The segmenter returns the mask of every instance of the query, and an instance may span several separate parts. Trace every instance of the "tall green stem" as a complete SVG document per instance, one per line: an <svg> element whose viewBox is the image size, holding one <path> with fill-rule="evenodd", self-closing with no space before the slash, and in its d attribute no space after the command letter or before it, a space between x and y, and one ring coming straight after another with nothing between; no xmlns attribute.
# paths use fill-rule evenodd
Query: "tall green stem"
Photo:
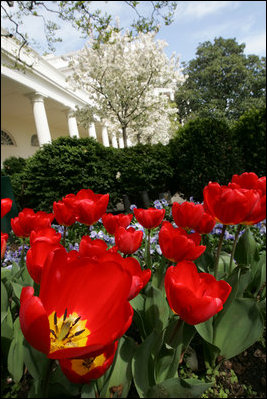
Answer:
<svg viewBox="0 0 267 399"><path fill-rule="evenodd" d="M233 245L231 255L229 267L229 275L232 271L232 265L235 252L236 247L239 234L242 227L242 226L243 225L239 224L236 231Z"/></svg>
<svg viewBox="0 0 267 399"><path fill-rule="evenodd" d="M64 225L63 236L63 245L65 248L66 236L67 226Z"/></svg>
<svg viewBox="0 0 267 399"><path fill-rule="evenodd" d="M151 269L151 259L150 248L150 244L151 230L149 229L147 229L147 238L146 255L146 266Z"/></svg>
<svg viewBox="0 0 267 399"><path fill-rule="evenodd" d="M224 235L226 229L226 225L223 225L222 231L220 237L217 251L215 264L214 269L214 276L217 280L218 268L219 262L219 258L222 246Z"/></svg>

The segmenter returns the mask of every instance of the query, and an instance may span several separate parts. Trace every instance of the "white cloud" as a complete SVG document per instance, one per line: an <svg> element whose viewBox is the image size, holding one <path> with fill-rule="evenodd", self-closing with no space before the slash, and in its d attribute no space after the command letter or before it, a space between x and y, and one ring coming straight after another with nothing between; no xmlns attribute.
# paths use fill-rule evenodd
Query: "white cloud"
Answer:
<svg viewBox="0 0 267 399"><path fill-rule="evenodd" d="M187 1L185 2L180 2L180 6L178 5L176 12L176 18L180 20L185 18L188 19L200 19L205 17L209 15L213 15L219 13L227 8L233 10L239 7L240 1Z"/></svg>
<svg viewBox="0 0 267 399"><path fill-rule="evenodd" d="M266 54L266 34L267 33L263 32L256 35L250 36L247 37L242 40L246 45L244 52L247 54L252 54L259 55L261 56Z"/></svg>

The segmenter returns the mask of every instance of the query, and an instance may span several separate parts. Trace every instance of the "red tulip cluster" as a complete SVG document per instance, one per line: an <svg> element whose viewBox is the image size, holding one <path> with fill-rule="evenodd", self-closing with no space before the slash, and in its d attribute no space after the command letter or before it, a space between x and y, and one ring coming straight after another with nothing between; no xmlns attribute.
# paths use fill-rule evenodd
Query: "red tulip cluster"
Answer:
<svg viewBox="0 0 267 399"><path fill-rule="evenodd" d="M142 269L137 259L129 257L125 258L117 251L127 254L135 252L141 245L143 232L137 231L132 227L125 229L130 223L133 215L119 215L112 217L105 213L108 202L108 195L95 194L90 190L81 190L77 195L69 194L60 201L53 204L54 214L37 213L25 208L12 223L16 234L20 236L30 236L30 248L27 253L26 264L28 271L35 283L40 284L40 295L35 297L33 287L23 287L21 295L20 320L21 328L25 337L32 346L52 359L58 359L63 371L72 382L85 383L102 375L111 366L118 344L118 340L126 331L132 322L133 310L129 302L141 291L151 278L151 269ZM60 243L61 235L51 228L51 222L54 217L66 227L77 221L89 225L94 223L103 217L108 230L116 235L117 247L109 248L103 240L83 236L80 242L79 251L73 250L68 253Z"/></svg>
<svg viewBox="0 0 267 399"><path fill-rule="evenodd" d="M109 198L108 194L95 194L92 190L82 189L75 195L70 193L53 205L53 213L38 212L25 208L11 223L14 233L20 237L30 237L30 248L26 257L26 265L33 280L41 286L39 296L35 296L33 287L23 287L21 294L20 321L22 331L29 344L52 359L58 359L61 369L73 383L86 383L101 376L112 364L119 340L132 323L133 309L129 301L136 297L150 280L153 271L149 268L142 268L136 258L129 256L137 251L142 245L143 231L139 231L130 225L133 215L114 215L106 213ZM166 211L153 208L143 209L134 209L134 216L141 225L148 230L148 240L152 229L159 228L159 243L164 257L177 264L168 267L165 276L165 291L170 308L187 323L193 325L204 322L221 310L231 291L230 285L223 280L217 281L213 275L206 273L199 273L194 262L207 248L201 244L201 234L206 234L212 230L217 221L226 224L253 224L265 218L266 178L258 178L254 173L244 173L242 176L234 175L231 182L226 186L210 182L204 189L204 205L186 202L182 204L174 203L172 209L173 220L178 227L174 227L172 223L163 220ZM54 218L63 226L69 226L77 221L86 225L92 225L102 218L103 224L107 232L115 237L115 246L110 248L103 240L82 236L78 251L73 250L68 253L60 243L61 235L51 228L51 223ZM7 213L11 203L1 200L1 215ZM1 242L6 239L1 235Z"/></svg>

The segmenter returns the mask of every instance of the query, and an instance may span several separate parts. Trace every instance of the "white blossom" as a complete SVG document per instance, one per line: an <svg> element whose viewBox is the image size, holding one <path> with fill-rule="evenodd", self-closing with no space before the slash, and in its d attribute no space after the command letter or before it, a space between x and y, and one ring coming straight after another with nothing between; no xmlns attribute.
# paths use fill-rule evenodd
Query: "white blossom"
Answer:
<svg viewBox="0 0 267 399"><path fill-rule="evenodd" d="M134 144L138 142L145 143L153 143L158 142L167 143L172 134L172 124L170 118L178 112L168 97L168 91L175 89L178 80L181 80L181 71L179 67L179 59L174 55L169 59L163 51L167 43L161 40L154 40L155 33L141 33L133 38L129 34L113 33L110 41L95 47L92 40L76 55L72 59L70 65L73 72L67 79L77 88L82 89L89 94L95 105L78 110L77 116L81 124L88 126L96 116L108 124L110 132L118 137L123 133L124 145L127 137Z"/></svg>

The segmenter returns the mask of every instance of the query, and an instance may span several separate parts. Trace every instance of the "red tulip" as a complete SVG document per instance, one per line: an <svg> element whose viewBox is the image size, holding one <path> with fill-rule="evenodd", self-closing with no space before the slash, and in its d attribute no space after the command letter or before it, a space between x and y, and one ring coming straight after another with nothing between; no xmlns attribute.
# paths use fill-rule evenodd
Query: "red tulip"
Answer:
<svg viewBox="0 0 267 399"><path fill-rule="evenodd" d="M137 251L137 249L141 246L143 237L143 233L141 230L137 231L132 227L130 227L127 229L121 226L119 226L116 231L115 235L115 239L116 247L117 245L119 251L125 254L131 254Z"/></svg>
<svg viewBox="0 0 267 399"><path fill-rule="evenodd" d="M213 217L205 212L202 204L197 204L190 202L185 201L181 204L174 202L172 208L172 212L173 218L177 226L189 230L193 229L197 232L201 234L206 234L212 231L215 225L215 221Z"/></svg>
<svg viewBox="0 0 267 399"><path fill-rule="evenodd" d="M247 225L258 223L266 218L266 176L260 178L253 172L248 173L246 172L240 175L233 175L232 180L232 184L241 188L246 189L255 189L259 192L260 196L260 206L257 204L255 204L255 207L248 217L245 218L247 219L241 223L244 224L249 224ZM228 185L232 186L231 184Z"/></svg>
<svg viewBox="0 0 267 399"><path fill-rule="evenodd" d="M90 357L82 359L62 359L58 361L63 372L69 380L73 383L84 384L96 379L102 376L112 364L118 345L118 341L117 341L106 348L104 352L99 355L95 357Z"/></svg>
<svg viewBox="0 0 267 399"><path fill-rule="evenodd" d="M98 258L103 255L107 252L107 245L104 240L98 239L92 239L88 236L83 236L80 242L79 248L79 252L80 256L82 256L89 257L93 259Z"/></svg>
<svg viewBox="0 0 267 399"><path fill-rule="evenodd" d="M152 229L158 227L161 223L165 215L165 209L147 208L149 209L135 208L134 209L134 214L138 222L144 227L148 229Z"/></svg>
<svg viewBox="0 0 267 399"><path fill-rule="evenodd" d="M184 261L168 268L165 277L165 289L169 306L175 313L179 315L182 320L191 325L198 324L204 322L216 314L223 309L223 305L227 299L230 293L232 288L227 282L222 280L218 281L211 275L207 273L198 273L197 268L193 262Z"/></svg>
<svg viewBox="0 0 267 399"><path fill-rule="evenodd" d="M159 232L159 243L162 253L165 257L173 262L179 262L183 260L194 260L198 258L205 250L206 246L199 245L201 240L201 236L197 233L188 234L184 229L180 228L174 228L170 222L164 221L161 228Z"/></svg>
<svg viewBox="0 0 267 399"><path fill-rule="evenodd" d="M75 223L76 219L73 209L73 208L68 201L66 203L63 198L63 200L62 201L54 202L53 205L53 209L54 215L58 224L65 226L70 226Z"/></svg>
<svg viewBox="0 0 267 399"><path fill-rule="evenodd" d="M3 198L5 199L1 199L1 218L2 218L9 212L10 212L12 206L12 202L14 202L9 198Z"/></svg>
<svg viewBox="0 0 267 399"><path fill-rule="evenodd" d="M42 229L47 227L51 227L51 223L54 218L54 213L47 213L42 211L34 212L33 209L28 208L24 208L18 215L17 217L11 219L11 226L15 234L20 237L29 237L32 230Z"/></svg>
<svg viewBox="0 0 267 399"><path fill-rule="evenodd" d="M216 221L226 225L245 224L253 224L259 222L261 220L263 206L261 196L259 190L241 188L235 183L231 183L227 186L221 186L217 183L208 182L210 183L203 189L204 201L204 209L214 217Z"/></svg>
<svg viewBox="0 0 267 399"><path fill-rule="evenodd" d="M23 287L20 299L21 304L19 313L21 329L27 341L36 349L44 353L50 358L54 359L73 358L83 358L94 357L104 352L106 348L120 338L127 330L132 322L133 310L127 299L132 283L132 277L130 273L114 261L100 262L83 257L71 259L64 248L59 248L49 253L43 269L39 297L34 296L33 287Z"/></svg>
<svg viewBox="0 0 267 399"><path fill-rule="evenodd" d="M76 220L81 223L88 225L91 225L97 222L103 215L106 211L109 200L109 194L95 194L92 190L88 189L82 189L77 193L76 198L74 202L74 207L76 215Z"/></svg>
<svg viewBox="0 0 267 399"><path fill-rule="evenodd" d="M231 182L236 184L240 186L241 188L250 189L260 189L264 195L266 192L266 176L259 178L258 177L254 172L246 172L238 176L237 174L233 175L232 180Z"/></svg>
<svg viewBox="0 0 267 399"><path fill-rule="evenodd" d="M1 232L1 259L3 258L5 253L7 244L8 234L4 233Z"/></svg>
<svg viewBox="0 0 267 399"><path fill-rule="evenodd" d="M133 216L132 214L120 214L114 215L110 213L105 213L102 217L102 221L105 228L109 234L114 235L116 230L118 226L121 226L125 228L128 227L132 220Z"/></svg>
<svg viewBox="0 0 267 399"><path fill-rule="evenodd" d="M61 238L61 234L56 232L53 228L48 228L36 231L32 231L30 235L30 248L27 252L26 257L26 265L29 273L33 280L38 284L40 284L43 269L45 261L49 253L56 248L61 247L60 242Z"/></svg>
<svg viewBox="0 0 267 399"><path fill-rule="evenodd" d="M145 269L143 271L137 259L130 257L124 258L118 253L114 251L109 251L98 261L103 262L110 261L110 262L114 261L120 263L123 268L131 273L132 277L132 282L130 290L128 297L128 301L132 299L139 294L139 293L147 284L151 277L151 269Z"/></svg>

